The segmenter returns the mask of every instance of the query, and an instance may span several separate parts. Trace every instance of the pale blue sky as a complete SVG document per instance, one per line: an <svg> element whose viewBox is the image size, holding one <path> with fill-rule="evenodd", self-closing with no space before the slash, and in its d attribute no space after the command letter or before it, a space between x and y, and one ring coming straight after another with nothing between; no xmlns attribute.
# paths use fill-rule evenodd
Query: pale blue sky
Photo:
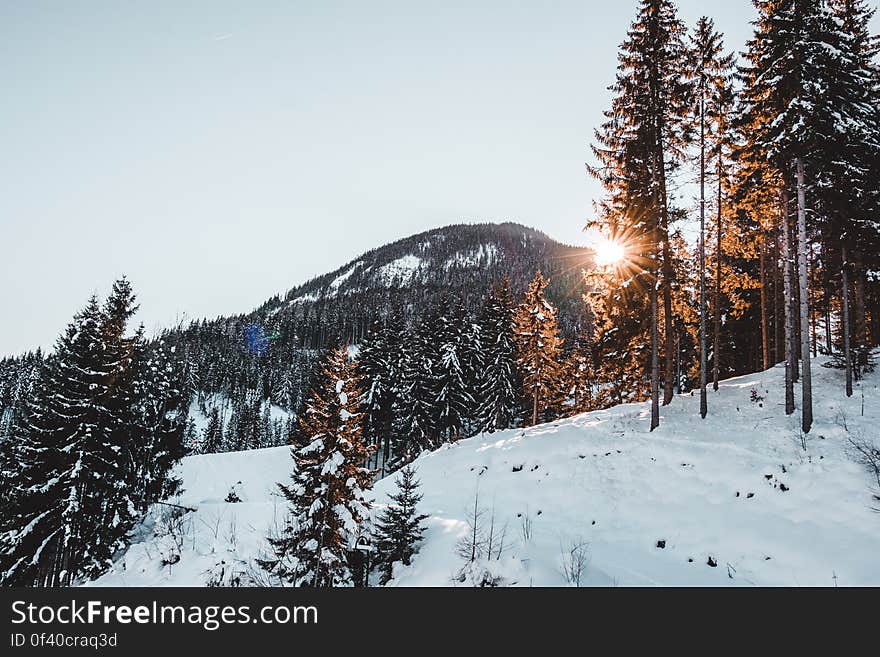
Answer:
<svg viewBox="0 0 880 657"><path fill-rule="evenodd" d="M635 12L636 1L431 2L376 0L369 2L159 2L7 1L0 2L0 179L1 354L49 344L92 291L105 292L113 279L126 272L140 296L140 318L151 328L190 318L247 311L273 294L340 265L365 250L409 234L454 222L516 220L570 243L583 242L581 227L599 190L583 171L593 130L609 100L605 87L613 80L617 48ZM745 0L706 2L682 0L682 16L692 25L701 12L713 15L732 47L740 48L750 33L751 5Z"/></svg>

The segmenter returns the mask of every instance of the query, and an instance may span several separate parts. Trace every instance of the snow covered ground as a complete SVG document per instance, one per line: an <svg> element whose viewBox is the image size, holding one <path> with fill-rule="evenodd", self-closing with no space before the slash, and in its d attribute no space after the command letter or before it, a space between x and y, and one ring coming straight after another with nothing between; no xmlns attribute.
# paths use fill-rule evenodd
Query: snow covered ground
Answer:
<svg viewBox="0 0 880 657"><path fill-rule="evenodd" d="M420 511L430 514L426 540L411 567L397 569L390 585L411 586L471 585L457 577L464 563L455 546L468 532L467 518L478 490L486 533L494 509L495 539L506 524L502 558L480 562L477 577L486 569L503 585L569 586L563 573L574 545L586 560L581 585L752 585L831 586L880 585L880 516L871 477L854 459L847 436L880 439L880 375L872 374L864 382L864 416L860 389L850 400L844 396L841 371L814 366L815 425L802 448L798 413L788 418L783 413L782 368L725 381L718 392L709 391L709 417L698 418L698 396L682 395L662 410L662 427L649 434L647 404L625 405L540 426L475 437L422 456L415 462L424 495ZM210 579L227 582L238 573L245 582L271 525L282 522L286 509L274 483L288 480L291 463L288 448L188 457L180 467L186 490L178 502L198 509L182 516L175 540L156 538L148 522L141 541L133 545L113 570L91 585L202 586ZM394 487L393 476L375 485L376 500L383 504ZM224 502L233 486L241 503ZM751 391L764 400L751 401Z"/></svg>

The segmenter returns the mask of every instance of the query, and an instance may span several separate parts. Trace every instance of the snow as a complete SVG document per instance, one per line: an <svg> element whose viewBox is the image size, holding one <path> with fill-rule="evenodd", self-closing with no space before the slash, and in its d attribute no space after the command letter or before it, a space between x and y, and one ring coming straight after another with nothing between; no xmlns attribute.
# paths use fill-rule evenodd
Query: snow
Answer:
<svg viewBox="0 0 880 657"><path fill-rule="evenodd" d="M461 268L487 267L494 263L498 258L498 248L493 244L481 244L477 247L466 251L459 251L447 260L444 266L447 270L454 267Z"/></svg>
<svg viewBox="0 0 880 657"><path fill-rule="evenodd" d="M379 268L377 274L378 278L384 281L387 286L393 283L404 283L410 280L413 276L421 267L423 262L421 258L411 254L407 254Z"/></svg>
<svg viewBox="0 0 880 657"><path fill-rule="evenodd" d="M337 292L340 285L347 280L362 263L359 261L354 263L351 267L334 279L329 286L329 293L334 294Z"/></svg>
<svg viewBox="0 0 880 657"><path fill-rule="evenodd" d="M288 305L292 305L297 303L301 303L317 301L320 297L316 294L312 293L307 293L302 295L291 300Z"/></svg>
<svg viewBox="0 0 880 657"><path fill-rule="evenodd" d="M650 433L648 403L628 404L522 430L509 430L463 440L422 455L414 462L424 495L418 511L429 514L424 543L410 567L396 567L391 586L468 585L452 579L465 565L455 546L468 533L467 520L476 492L487 523L494 507L496 532L506 524L505 549L500 559L475 564L474 572L487 569L504 584L522 586L566 586L562 553L584 543L588 559L582 585L843 586L880 584L876 547L880 542L880 516L873 511L872 480L852 455L847 436L872 437L880 420L880 372L863 380L864 416L860 389L848 400L843 393L843 372L823 367L814 368L814 426L802 450L798 414L784 416L783 368L777 366L765 372L723 381L718 392L709 391L709 417L699 419L699 396L681 395L662 410L661 427ZM148 531L109 572L92 585L200 586L220 569L234 563L245 571L265 547L265 533L281 523L288 510L274 483L288 483L292 464L288 447L189 457L180 468L186 490L177 502L199 509L186 515L189 529L177 564L162 566L156 539ZM374 485L375 516L387 502L387 493L395 491L394 474ZM223 501L232 485L243 502L231 504ZM753 388L764 401L749 401ZM522 526L531 522L530 538L525 537Z"/></svg>
<svg viewBox="0 0 880 657"><path fill-rule="evenodd" d="M208 413L202 413L196 398L192 401L189 408L189 418L193 420L194 425L199 435L203 434L208 425L210 416L211 409L216 406L221 410L221 414L227 422L230 418L232 414L231 403L225 395L219 394L207 395L205 402L205 406ZM273 421L286 421L292 414L281 406L274 404L270 404L270 419Z"/></svg>

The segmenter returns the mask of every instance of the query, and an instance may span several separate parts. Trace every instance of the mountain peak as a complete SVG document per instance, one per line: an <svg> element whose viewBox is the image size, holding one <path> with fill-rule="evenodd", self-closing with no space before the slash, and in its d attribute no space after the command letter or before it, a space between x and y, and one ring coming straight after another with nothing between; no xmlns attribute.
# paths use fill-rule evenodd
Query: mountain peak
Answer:
<svg viewBox="0 0 880 657"><path fill-rule="evenodd" d="M515 292L521 292L539 269L552 278L559 275L570 283L580 276L577 257L585 266L588 262L585 250L561 244L536 229L512 222L447 225L419 233L370 250L336 269L293 288L281 299L272 300L261 308L269 317L300 311L302 307L316 304L348 305L347 301L359 300L379 313L391 303L406 301L401 298L417 291L432 293L447 292L461 295L466 305L473 305L501 276L508 276ZM565 303L564 299L558 298L554 301Z"/></svg>

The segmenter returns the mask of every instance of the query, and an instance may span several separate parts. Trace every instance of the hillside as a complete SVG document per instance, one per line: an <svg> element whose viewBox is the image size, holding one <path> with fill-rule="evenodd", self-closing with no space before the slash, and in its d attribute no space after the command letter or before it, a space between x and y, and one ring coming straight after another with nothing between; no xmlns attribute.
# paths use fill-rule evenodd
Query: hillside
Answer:
<svg viewBox="0 0 880 657"><path fill-rule="evenodd" d="M460 295L472 307L489 286L503 276L509 276L514 291L521 292L539 269L551 278L559 278L559 284L550 291L556 302L566 306L569 295L579 302L580 292L570 295L572 284L580 281L580 268L589 265L585 251L556 242L542 232L514 223L497 224L463 224L443 227L410 236L371 250L335 270L293 288L282 299L273 300L260 309L271 316L295 313L306 314L301 308L315 303L339 308L336 313L326 308L322 314L341 314L349 307L362 309L363 302L380 314L390 304L410 305L429 296L445 293Z"/></svg>
<svg viewBox="0 0 880 657"><path fill-rule="evenodd" d="M710 392L710 417L700 421L697 396L679 396L662 411L662 427L649 434L647 404L625 405L527 429L478 436L422 455L416 462L424 496L420 509L430 516L426 541L411 567L397 570L392 586L470 585L453 579L464 563L456 554L455 543L468 534L467 518L477 491L486 531L494 506L495 536L506 526L502 558L483 564L505 586L565 586L562 553L583 544L587 562L581 585L782 585L791 586L880 585L880 566L875 555L880 536L874 482L853 456L848 437L873 436L880 418L880 376L876 373L863 380L864 406L859 390L850 400L843 395L842 372L818 366L814 371L815 424L803 450L797 416L784 416L781 366L768 371L724 381L718 392ZM269 527L283 519L286 507L276 493L275 482L288 479L291 463L287 447L188 458L180 466L186 491L177 502L198 509L182 516L176 540L155 536L151 524L161 512L155 508L141 538L110 572L91 585L108 586L162 585L201 586L210 580L247 583ZM381 505L394 488L393 477L378 482L373 490ZM223 502L233 486L241 503Z"/></svg>
<svg viewBox="0 0 880 657"><path fill-rule="evenodd" d="M272 299L258 309L250 318L283 325L285 318L307 320L310 316L321 317L323 333L336 331L343 338L356 342L369 328L372 319L385 314L392 306L401 306L410 317L418 317L425 300L437 299L445 293L461 298L468 309L475 309L490 286L504 276L508 277L515 293L522 293L538 269L554 281L548 294L559 307L564 331L573 331L582 312L581 269L591 263L588 251L558 243L539 231L515 223L451 225L417 234L371 250L336 269L293 288L282 298ZM323 346L319 334L304 342L304 346Z"/></svg>
<svg viewBox="0 0 880 657"><path fill-rule="evenodd" d="M552 280L546 296L557 306L561 335L567 339L583 334L589 322L583 298L582 268L591 266L590 251L560 244L539 231L512 223L447 226L408 237L370 251L336 269L291 289L285 296L272 298L250 313L196 322L170 331L164 336L185 359L187 384L200 400L212 396L254 404L254 398L269 400L288 411L298 412L309 387L319 351L334 340L360 343L376 321L387 317L394 310L410 328L429 316L443 313L450 298L461 302L468 313L476 313L489 289L504 276L509 278L512 290L518 299L539 269ZM261 349L254 349L248 338L253 331L269 337Z"/></svg>

